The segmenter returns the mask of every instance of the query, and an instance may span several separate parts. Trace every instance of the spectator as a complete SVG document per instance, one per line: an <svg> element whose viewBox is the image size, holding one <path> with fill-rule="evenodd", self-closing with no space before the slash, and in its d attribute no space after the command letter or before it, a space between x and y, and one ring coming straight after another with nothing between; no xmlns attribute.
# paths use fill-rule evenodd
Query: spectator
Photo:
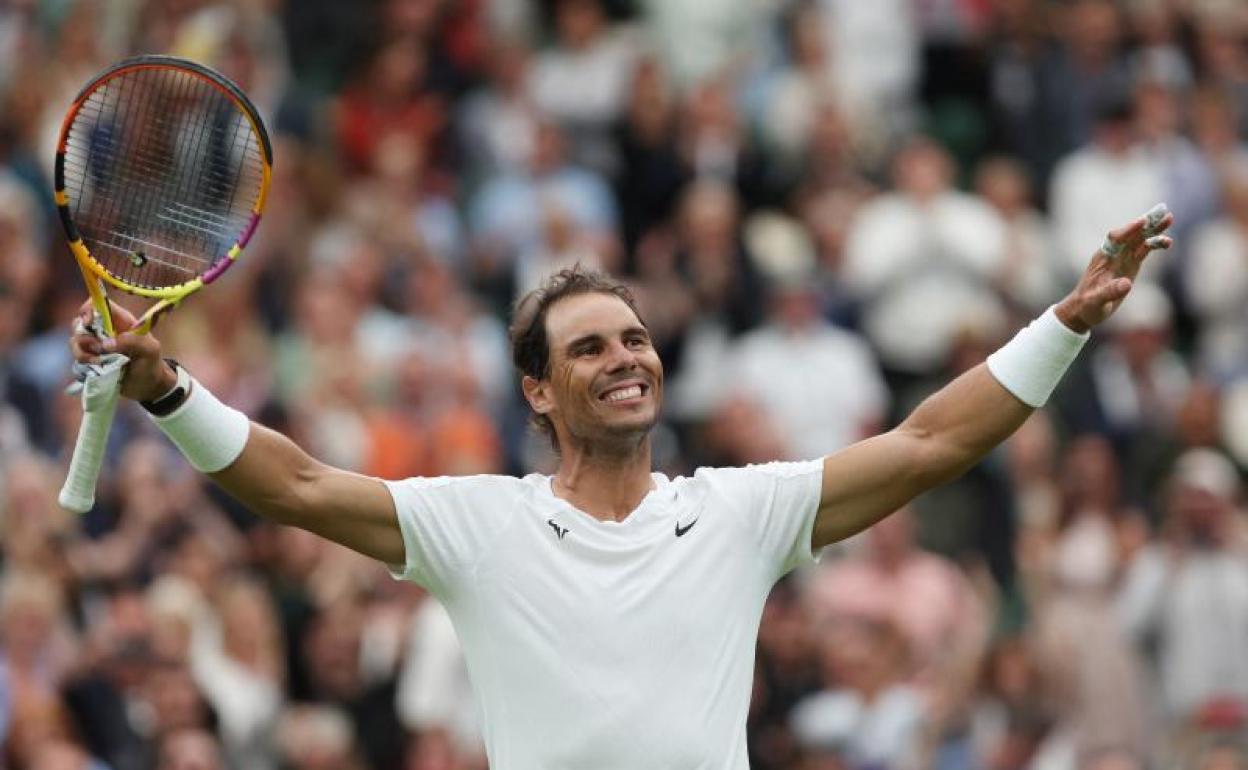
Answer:
<svg viewBox="0 0 1248 770"><path fill-rule="evenodd" d="M1208 449L1194 449L1179 458L1174 466L1166 501L1166 513L1161 540L1140 551L1128 565L1118 605L1120 619L1137 643L1144 644L1151 634L1155 634L1163 706L1176 727L1208 730L1225 726L1228 719L1240 726L1248 703L1248 665L1238 641L1248 634L1248 558L1245 554L1244 520L1236 507L1240 485L1237 471L1223 455Z"/></svg>
<svg viewBox="0 0 1248 770"><path fill-rule="evenodd" d="M815 287L801 274L777 279L768 293L768 321L734 342L731 388L757 400L765 410L766 416L784 434L791 437L786 460L817 457L820 453L850 444L877 431L888 408L888 394L872 352L862 339L821 319ZM803 444L802 436L810 436L810 442Z"/></svg>
<svg viewBox="0 0 1248 770"><path fill-rule="evenodd" d="M1153 714L1142 660L1113 617L1115 591L1123 563L1147 541L1147 524L1138 512L1123 509L1116 495L1119 485L1111 446L1099 437L1080 437L1073 442L1063 464L1064 511L1057 527L1048 535L1048 542L1032 542L1033 551L1025 566L1031 578L1028 592L1033 620L1034 649L1043 672L1044 685L1061 715L1054 726L1054 743L1062 743L1073 755L1082 756L1104 746L1114 746L1142 756L1149 748Z"/></svg>
<svg viewBox="0 0 1248 770"><path fill-rule="evenodd" d="M900 770L910 766L919 756L924 719L920 695L905 680L908 671L907 646L901 632L887 619L848 616L816 626L819 643L819 658L824 671L825 689L801 701L792 711L791 724L800 746L809 749L842 753L852 767L874 767L886 770Z"/></svg>
<svg viewBox="0 0 1248 770"><path fill-rule="evenodd" d="M1122 92L1113 92L1098 99L1090 130L1090 142L1060 160L1054 171L1049 194L1054 230L1058 237L1060 251L1069 270L1082 270L1088 259L1087 244L1101 241L1113 222L1139 215L1163 197L1166 190L1164 172L1157 159L1146 152L1139 142L1133 125L1131 108ZM1102 0L1083 0L1082 6L1111 6ZM1145 275L1154 273L1154 268L1148 268Z"/></svg>
<svg viewBox="0 0 1248 770"><path fill-rule="evenodd" d="M1224 167L1222 194L1224 209L1223 216L1197 229L1190 244L1189 259L1182 265L1186 300L1199 319L1198 353L1201 368L1216 377L1228 379L1237 378L1248 372L1248 348L1241 333L1248 304L1248 160Z"/></svg>
<svg viewBox="0 0 1248 770"><path fill-rule="evenodd" d="M615 202L603 177L568 160L563 132L552 122L544 121L538 126L532 152L524 169L492 177L473 196L469 203L469 223L478 253L478 280L501 281L508 289L506 301L522 289L514 283L522 278L516 266L521 254L538 248L542 240L542 211L558 210L577 229L598 243L607 244L618 217Z"/></svg>
<svg viewBox="0 0 1248 770"><path fill-rule="evenodd" d="M1004 157L985 160L977 169L975 184L976 193L1000 215L1006 226L1004 263L999 273L998 286L1001 294L1022 311L1020 315L1028 317L1042 310L1058 298L1059 287L1071 280L1072 275L1067 266L1060 263L1047 221L1034 207L1031 179L1023 165Z"/></svg>
<svg viewBox="0 0 1248 770"><path fill-rule="evenodd" d="M606 16L602 0L558 0L554 3L556 45L539 55L531 73L530 85L533 101L541 111L561 124L569 137L572 157L585 166L607 172L613 170L618 161L608 135L609 128L622 112L637 61L637 46L628 29L613 28Z"/></svg>
<svg viewBox="0 0 1248 770"><path fill-rule="evenodd" d="M988 319L989 328L998 328L1004 319L1001 304L991 287L1003 268L1006 252L1006 227L1000 216L980 199L953 189L954 165L947 151L930 139L915 139L898 154L893 165L895 191L876 198L860 209L846 240L844 279L864 305L864 332L879 352L886 368L913 374L931 373L947 360L959 333Z"/></svg>
<svg viewBox="0 0 1248 770"><path fill-rule="evenodd" d="M215 739L205 731L188 729L173 734L165 738L161 746L156 770L223 770L224 766L219 747Z"/></svg>
<svg viewBox="0 0 1248 770"><path fill-rule="evenodd" d="M976 669L988 634L985 607L960 569L947 560L919 548L914 539L914 525L911 512L904 509L872 528L856 553L820 567L812 575L804 593L807 607L817 628L840 618L867 618L893 626L907 649L908 675L904 680L919 684L930 698L940 697L940 691L958 684L956 678Z"/></svg>
<svg viewBox="0 0 1248 770"><path fill-rule="evenodd" d="M1180 356L1168 347L1172 326L1172 304L1161 288L1145 283L1138 286L1131 302L1125 303L1109 329L1112 336L1085 360L1085 367L1070 378L1059 400L1060 407L1076 430L1102 432L1121 447L1132 447L1136 454L1147 455L1153 441L1170 431L1190 381L1188 367ZM1148 464L1146 459L1128 457L1131 463Z"/></svg>

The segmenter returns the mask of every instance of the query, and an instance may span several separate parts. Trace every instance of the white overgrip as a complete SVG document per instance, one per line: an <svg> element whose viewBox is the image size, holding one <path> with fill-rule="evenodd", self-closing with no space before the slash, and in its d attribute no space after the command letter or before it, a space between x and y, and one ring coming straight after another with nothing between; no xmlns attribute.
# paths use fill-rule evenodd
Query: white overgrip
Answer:
<svg viewBox="0 0 1248 770"><path fill-rule="evenodd" d="M91 367L82 384L83 417L65 481L57 500L63 508L76 513L86 513L94 505L96 485L101 468L108 438L120 393L121 380L128 358L118 353L104 357L100 365Z"/></svg>

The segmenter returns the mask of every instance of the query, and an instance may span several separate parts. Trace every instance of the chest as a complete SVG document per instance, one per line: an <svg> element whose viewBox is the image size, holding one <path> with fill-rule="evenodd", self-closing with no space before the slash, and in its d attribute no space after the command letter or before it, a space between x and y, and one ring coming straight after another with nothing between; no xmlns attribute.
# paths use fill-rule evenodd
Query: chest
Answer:
<svg viewBox="0 0 1248 770"><path fill-rule="evenodd" d="M725 516L695 508L631 532L603 532L585 523L554 514L539 522L529 522L512 547L501 548L484 561L474 576L474 596L485 616L542 637L551 644L593 646L599 659L612 650L631 656L694 644L697 637L728 625L749 624L752 615L757 615L769 587L759 558Z"/></svg>

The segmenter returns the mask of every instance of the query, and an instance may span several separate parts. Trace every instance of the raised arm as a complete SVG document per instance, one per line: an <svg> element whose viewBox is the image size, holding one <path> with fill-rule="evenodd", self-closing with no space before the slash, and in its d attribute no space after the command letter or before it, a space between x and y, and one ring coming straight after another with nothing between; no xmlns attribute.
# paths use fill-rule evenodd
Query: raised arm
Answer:
<svg viewBox="0 0 1248 770"><path fill-rule="evenodd" d="M1044 399L1082 344L1079 338L1111 315L1127 295L1143 261L1151 250L1170 248L1171 238L1162 234L1174 221L1161 207L1109 234L1104 246L1096 252L1075 290L996 354L987 363L976 366L921 403L897 428L856 444L825 458L821 501L811 541L816 548L844 539L874 524L922 492L958 477L1018 428Z"/></svg>
<svg viewBox="0 0 1248 770"><path fill-rule="evenodd" d="M317 461L283 435L245 419L218 402L204 390L191 396L210 399L224 411L205 411L206 426L199 432L208 444L221 443L198 451L208 458L209 475L221 487L255 513L276 522L305 529L392 565L404 563L405 550L392 499L381 480L337 469ZM157 401L177 387L177 373L162 359L160 342L153 336L124 333L136 323L134 317L119 306L113 305L113 319L119 333L109 348L80 327L69 342L76 360L86 362L105 352L121 352L130 358L122 384L122 395L143 402ZM82 312L83 323L89 322L92 310L88 302ZM186 452L177 436L170 435Z"/></svg>

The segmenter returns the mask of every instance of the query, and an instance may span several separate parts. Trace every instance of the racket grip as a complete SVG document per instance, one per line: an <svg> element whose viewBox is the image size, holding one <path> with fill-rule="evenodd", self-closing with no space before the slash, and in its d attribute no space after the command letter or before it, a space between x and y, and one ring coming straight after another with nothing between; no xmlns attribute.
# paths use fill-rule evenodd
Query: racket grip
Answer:
<svg viewBox="0 0 1248 770"><path fill-rule="evenodd" d="M57 500L63 508L76 513L85 513L94 506L96 483L100 472L108 438L120 394L121 375L126 361L125 356L116 356L103 370L89 375L83 385L82 400L84 407L83 417L65 481Z"/></svg>
<svg viewBox="0 0 1248 770"><path fill-rule="evenodd" d="M82 421L66 478L58 498L60 505L67 510L80 514L89 511L94 505L96 483L101 469L104 452L118 402L114 399L101 410L84 412Z"/></svg>

